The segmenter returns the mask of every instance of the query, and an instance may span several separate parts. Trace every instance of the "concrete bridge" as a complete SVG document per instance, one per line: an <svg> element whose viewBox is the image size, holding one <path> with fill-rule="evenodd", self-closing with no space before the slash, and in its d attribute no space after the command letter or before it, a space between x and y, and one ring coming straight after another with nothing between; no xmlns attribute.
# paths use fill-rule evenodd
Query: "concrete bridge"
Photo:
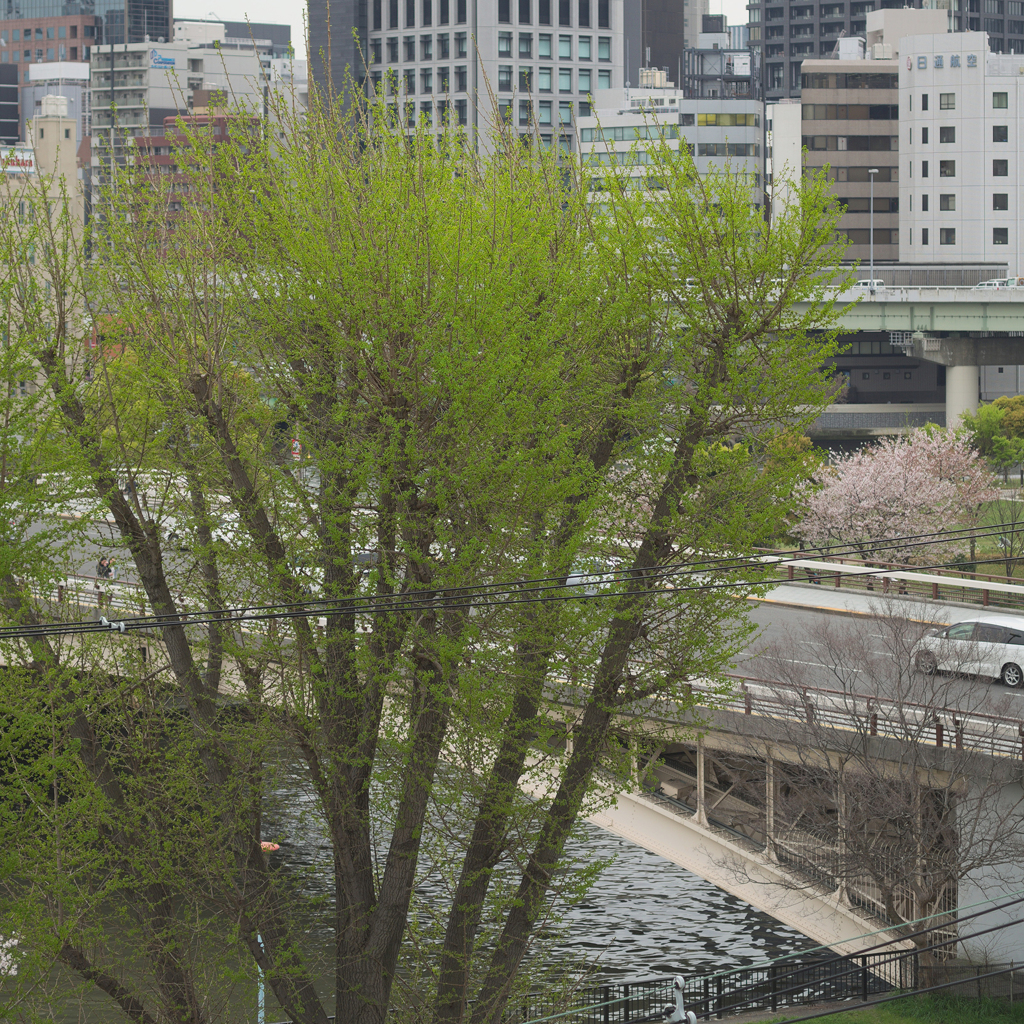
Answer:
<svg viewBox="0 0 1024 1024"><path fill-rule="evenodd" d="M652 738L646 753L634 752L631 763L636 785L618 793L614 804L591 815L591 821L691 871L820 943L853 956L882 940L894 907L904 921L945 911L936 924L942 937L956 937L956 909L1024 887L1024 864L1005 872L980 869L945 886L936 900L925 908L910 877L890 891L872 875L890 854L856 859L843 833L859 824L843 821L849 795L832 787L852 749L863 747L879 767L868 784L852 770L858 785L877 784L878 778L917 779L924 793L958 793L965 809L971 802L969 780L963 777L965 752L987 764L999 784L989 785L985 797L1019 809L1024 753L1024 722L806 687L794 693L774 683L738 680L733 695L713 708L700 731L670 708L652 709L642 726ZM1024 960L1023 927L999 934L999 959ZM890 870L899 872L908 852L898 852L899 837L893 839ZM974 808L961 824L975 830L986 815ZM934 852L921 848L910 858L923 865ZM919 747L907 773L907 746L912 742ZM827 750L820 741L831 731L835 739ZM949 954L964 952L951 944Z"/></svg>
<svg viewBox="0 0 1024 1024"><path fill-rule="evenodd" d="M841 327L851 332L888 332L910 355L947 366L946 383L945 425L953 427L963 412L977 410L979 387L979 366L1024 363L1024 288L906 287L887 286L874 291L855 289L839 293L835 301L842 309ZM858 407L849 405L843 410L851 414ZM915 407L907 406L911 415Z"/></svg>

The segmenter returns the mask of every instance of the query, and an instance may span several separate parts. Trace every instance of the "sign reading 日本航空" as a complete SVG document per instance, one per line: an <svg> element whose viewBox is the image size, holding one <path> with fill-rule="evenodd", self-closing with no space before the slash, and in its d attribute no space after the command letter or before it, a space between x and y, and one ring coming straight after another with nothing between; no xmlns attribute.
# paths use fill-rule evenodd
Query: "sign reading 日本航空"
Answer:
<svg viewBox="0 0 1024 1024"><path fill-rule="evenodd" d="M172 69L176 67L176 60L175 56L169 56L162 54L155 49L151 49L151 68L161 68Z"/></svg>

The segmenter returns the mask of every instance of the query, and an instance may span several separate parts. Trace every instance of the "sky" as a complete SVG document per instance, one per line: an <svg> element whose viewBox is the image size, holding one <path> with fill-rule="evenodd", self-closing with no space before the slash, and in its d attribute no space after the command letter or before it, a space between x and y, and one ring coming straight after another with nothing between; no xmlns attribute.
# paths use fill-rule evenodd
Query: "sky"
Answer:
<svg viewBox="0 0 1024 1024"><path fill-rule="evenodd" d="M291 25L291 39L298 58L305 58L304 24L305 4L298 0L174 0L173 11L174 19L245 21L260 22Z"/></svg>
<svg viewBox="0 0 1024 1024"><path fill-rule="evenodd" d="M233 21L243 21L247 18L253 22L290 23L292 30L291 38L298 58L305 58L304 26L303 21L306 5L299 0L174 0L174 14L175 18L218 19ZM746 0L709 0L709 14L726 14L728 24L745 24L747 20Z"/></svg>

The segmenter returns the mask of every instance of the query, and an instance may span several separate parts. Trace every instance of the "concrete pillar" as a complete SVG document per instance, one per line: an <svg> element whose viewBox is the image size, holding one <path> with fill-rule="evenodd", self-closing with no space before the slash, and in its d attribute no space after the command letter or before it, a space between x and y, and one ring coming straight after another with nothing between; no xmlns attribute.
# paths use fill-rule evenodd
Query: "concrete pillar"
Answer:
<svg viewBox="0 0 1024 1024"><path fill-rule="evenodd" d="M766 822L765 826L766 842L766 853L770 860L776 860L775 837L775 801L776 795L775 770L775 760L769 751L765 757L766 777Z"/></svg>
<svg viewBox="0 0 1024 1024"><path fill-rule="evenodd" d="M979 402L979 368L973 364L963 366L948 366L946 374L946 427L952 428L957 426L961 415L965 412L976 413Z"/></svg>
<svg viewBox="0 0 1024 1024"><path fill-rule="evenodd" d="M703 737L698 737L697 744L697 790L696 799L697 805L695 817L697 824L705 826L708 824L705 799L705 751Z"/></svg>

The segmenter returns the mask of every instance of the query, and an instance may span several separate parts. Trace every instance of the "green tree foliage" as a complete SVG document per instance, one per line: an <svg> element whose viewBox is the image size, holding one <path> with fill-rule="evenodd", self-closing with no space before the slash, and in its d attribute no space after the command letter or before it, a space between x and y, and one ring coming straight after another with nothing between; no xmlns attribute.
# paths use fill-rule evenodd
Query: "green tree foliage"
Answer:
<svg viewBox="0 0 1024 1024"><path fill-rule="evenodd" d="M963 418L963 427L971 437L974 445L981 454L990 461L995 469L1001 472L1005 481L1012 466L1024 466L1024 396L1013 396L1002 396L993 402L981 406L975 414L966 413ZM1024 483L1024 468L1022 468L1022 483Z"/></svg>
<svg viewBox="0 0 1024 1024"><path fill-rule="evenodd" d="M105 193L88 263L51 246L40 269L14 263L18 232L0 227L4 258L14 269L3 326L40 385L2 442L45 474L56 466L69 483L22 506L17 483L2 498L26 510L2 551L7 622L24 624L86 614L53 591L87 541L62 556L31 540L71 507L86 536L108 524L144 609L162 617L142 643L136 633L6 639L2 702L4 850L0 918L24 951L12 1004L22 1016L51 1014L55 977L98 988L133 1021L251 1019L257 966L283 1015L302 1022L382 1022L392 1007L421 1019L497 1021L520 985L537 927L589 872L560 873L565 844L588 801L601 800L603 771L620 771L633 715L659 702L688 709L690 677L720 678L749 632L730 587L665 586L665 565L704 570L708 552L745 552L778 531L807 458L793 439L829 400L830 382L818 369L836 346L828 282L842 251L833 240L838 212L820 178L794 185L794 204L768 228L746 184L724 172L698 178L688 157L655 144L650 189L611 167L595 204L587 169L497 132L481 156L454 129L399 131L384 106L362 115L321 108L276 134L239 115L230 143L183 125L178 180L127 168ZM268 833L264 818L303 797L330 894L314 904L286 853L296 834ZM41 272L49 283L49 303L24 298ZM270 606L291 615L267 621L238 614ZM616 570L592 587L578 582L597 565ZM752 578L739 570L718 574L722 585ZM426 877L444 898L419 898ZM54 296L79 296L60 316Z"/></svg>

